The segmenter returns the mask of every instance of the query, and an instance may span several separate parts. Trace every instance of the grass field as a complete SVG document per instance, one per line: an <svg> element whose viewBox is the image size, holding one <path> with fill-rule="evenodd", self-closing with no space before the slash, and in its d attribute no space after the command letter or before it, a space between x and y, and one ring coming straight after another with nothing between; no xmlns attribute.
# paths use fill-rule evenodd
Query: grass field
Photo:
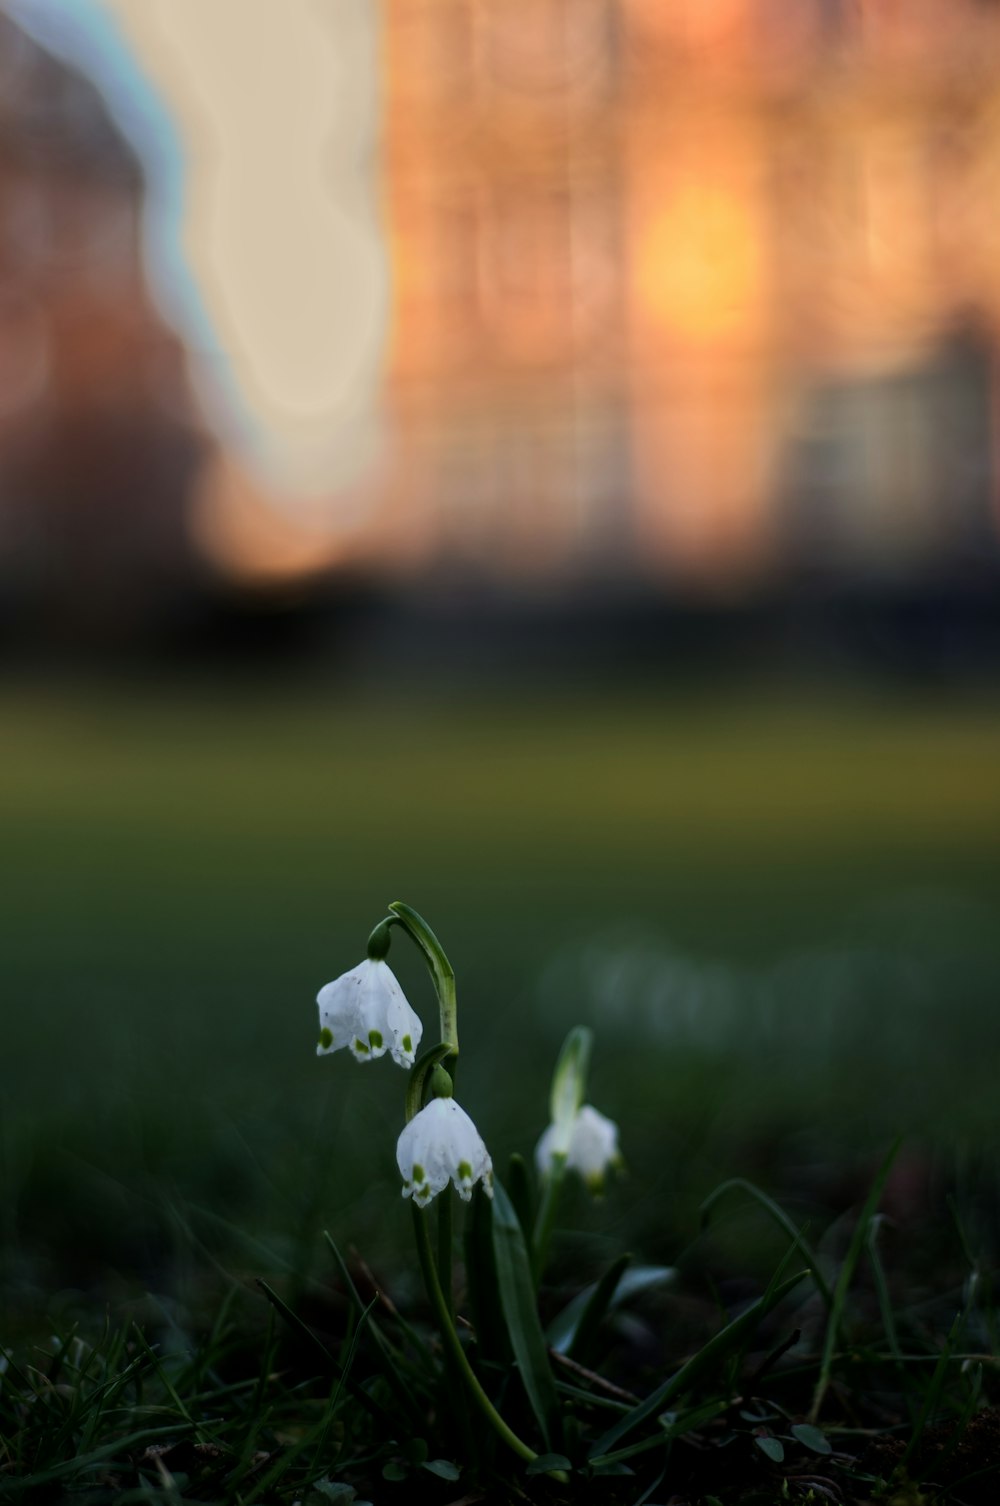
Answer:
<svg viewBox="0 0 1000 1506"><path fill-rule="evenodd" d="M261 1331L266 1307L252 1280L263 1275L301 1302L318 1301L330 1265L321 1230L362 1248L404 1301L415 1296L394 1156L405 1080L395 1067L314 1058L316 989L361 959L367 934L390 900L403 897L426 915L447 947L458 976L462 1046L460 1093L503 1169L511 1151L529 1154L545 1122L548 1073L568 1027L584 1021L597 1035L589 1097L619 1122L629 1174L601 1205L570 1198L571 1233L556 1238L554 1271L586 1281L626 1242L644 1259L676 1264L698 1285L710 1269L766 1281L785 1237L744 1200L723 1200L708 1236L698 1234L698 1204L726 1177L750 1177L783 1195L796 1219L816 1227L859 1203L893 1134L907 1136L889 1196L898 1216L923 1230L912 1252L919 1269L952 1282L973 1241L985 1261L997 1231L995 1071L1000 1054L1000 707L849 696L832 702L785 695L374 698L282 688L107 687L4 692L0 785L5 855L0 1346L98 1325L104 1311L138 1321L180 1354L226 1298L240 1334ZM390 960L433 1036L428 979L400 939ZM51 1480L34 1458L39 1489L68 1476L57 1444ZM214 1337L190 1360L203 1382ZM135 1363L128 1345L100 1363ZM957 1226L941 1223L948 1193Z"/></svg>
<svg viewBox="0 0 1000 1506"><path fill-rule="evenodd" d="M652 1168L676 1192L678 1155L689 1166L765 1139L774 1125L873 1146L898 1123L920 1134L981 1135L992 1116L996 986L1000 973L1000 710L979 705L686 697L391 700L246 689L228 695L156 688L5 694L0 789L6 860L4 1110L7 1248L93 1272L142 1268L156 1200L202 1206L257 1230L351 1216L367 1185L393 1178L394 1088L384 1067L365 1074L313 1057L316 988L360 958L368 930L391 898L404 897L427 915L449 948L461 985L464 1090L502 1148L529 1148L543 1123L545 1077L565 1029L580 1017L598 1030L594 1091L620 1120L639 1193ZM420 967L397 947L393 958L417 1008L429 1002Z"/></svg>

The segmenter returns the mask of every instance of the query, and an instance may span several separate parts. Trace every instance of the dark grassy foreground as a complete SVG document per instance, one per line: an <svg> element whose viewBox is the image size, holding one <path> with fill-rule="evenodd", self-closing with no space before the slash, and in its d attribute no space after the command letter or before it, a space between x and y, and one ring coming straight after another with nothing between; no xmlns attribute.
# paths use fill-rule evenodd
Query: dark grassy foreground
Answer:
<svg viewBox="0 0 1000 1506"><path fill-rule="evenodd" d="M998 1259L996 1089L1000 963L1000 713L977 707L636 702L401 704L104 692L4 698L0 790L5 838L2 1276L1 1488L16 1499L348 1500L338 1481L379 1502L487 1498L617 1501L800 1499L991 1502L997 1498L996 1323L991 1279ZM446 1408L393 1161L403 1078L396 1068L313 1058L315 989L361 957L368 928L397 895L416 902L445 940L460 978L463 1097L502 1168L545 1127L548 1072L568 1025L589 1022L597 1035L590 1098L619 1121L630 1175L599 1205L570 1196L539 1306L545 1324L628 1249L639 1267L675 1266L673 1282L635 1293L552 1369L572 1422L565 1453L579 1467L635 1397L647 1396L761 1296L802 1228L817 1271L622 1440L633 1476L574 1475L568 1488L484 1445L478 1477ZM788 1228L745 1186L722 1193L701 1227L701 1205L728 1178L744 1178L779 1198ZM905 1140L876 1212L861 1210L896 1132ZM426 1021L432 1013L420 968L401 955L398 974ZM376 1320L413 1405L392 1392L371 1333ZM362 1321L322 1230L340 1243L367 1318ZM538 1423L513 1382L506 1400L528 1434ZM265 1298L259 1277L296 1316L292 1322ZM391 1416L374 1422L356 1387ZM800 1248L785 1273L811 1264Z"/></svg>
<svg viewBox="0 0 1000 1506"><path fill-rule="evenodd" d="M489 1205L476 1199L465 1242L478 1281L458 1286L466 1354L494 1402L539 1457L527 1465L496 1439L455 1381L436 1333L356 1256L348 1262L329 1244L330 1279L305 1289L293 1278L259 1287L268 1300L266 1324L235 1284L205 1326L182 1330L168 1311L151 1323L112 1321L96 1337L66 1328L8 1358L0 1398L5 1500L251 1501L546 1502L780 1502L993 1503L1000 1478L1000 1418L994 1281L965 1243L962 1229L939 1241L917 1221L884 1223L876 1208L885 1168L861 1207L813 1248L782 1210L748 1185L718 1189L708 1205L735 1196L782 1229L788 1253L766 1282L728 1266L705 1237L683 1252L679 1270L613 1264L595 1287L543 1286L535 1354L525 1336L536 1320L493 1299L477 1231ZM907 1235L925 1242L917 1261L906 1259Z"/></svg>

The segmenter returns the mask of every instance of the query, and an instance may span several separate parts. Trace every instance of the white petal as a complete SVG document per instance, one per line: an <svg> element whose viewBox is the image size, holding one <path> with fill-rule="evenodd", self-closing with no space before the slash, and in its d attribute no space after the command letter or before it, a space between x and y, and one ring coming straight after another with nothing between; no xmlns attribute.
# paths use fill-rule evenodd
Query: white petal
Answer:
<svg viewBox="0 0 1000 1506"><path fill-rule="evenodd" d="M394 1060L405 1067L412 1064L422 1031L419 1019L409 1006L390 968L383 960L365 959L356 967L324 987L317 997L320 1013L320 1038L316 1054L327 1054L346 1047L358 1062L370 1062L391 1050Z"/></svg>
<svg viewBox="0 0 1000 1506"><path fill-rule="evenodd" d="M413 1196L415 1201L425 1203L448 1185L449 1175L439 1138L436 1133L435 1116L427 1113L433 1104L420 1112L406 1125L397 1142L397 1163L404 1180L403 1196Z"/></svg>
<svg viewBox="0 0 1000 1506"><path fill-rule="evenodd" d="M614 1122L589 1105L582 1105L574 1120L566 1154L566 1167L575 1171L595 1190L599 1190L610 1167L620 1164L621 1158L618 1146L618 1129ZM551 1124L543 1134L536 1147L536 1165L543 1176L550 1172L564 1138L559 1125Z"/></svg>
<svg viewBox="0 0 1000 1506"><path fill-rule="evenodd" d="M536 1166L540 1174L547 1174L551 1169L560 1136L556 1124L550 1124L540 1138L536 1146L535 1155Z"/></svg>
<svg viewBox="0 0 1000 1506"><path fill-rule="evenodd" d="M360 970L356 969L323 986L316 997L319 1010L320 1038L316 1054L328 1054L347 1047L357 1030L361 981Z"/></svg>
<svg viewBox="0 0 1000 1506"><path fill-rule="evenodd" d="M618 1129L615 1123L589 1105L583 1105L577 1117L567 1159L567 1166L575 1170L588 1182L600 1186L607 1170L620 1161L618 1146Z"/></svg>
<svg viewBox="0 0 1000 1506"><path fill-rule="evenodd" d="M394 975L386 968L389 978L389 984L385 997L384 1024L388 1047L394 1060L401 1066L408 1067L412 1066L422 1035L422 1023L406 999Z"/></svg>
<svg viewBox="0 0 1000 1506"><path fill-rule="evenodd" d="M476 1182L481 1181L488 1196L492 1196L492 1163L483 1141L470 1118L453 1099L435 1098L411 1120L401 1133L397 1146L397 1163L404 1181L403 1194L423 1204L428 1202L452 1181L463 1200L469 1201Z"/></svg>

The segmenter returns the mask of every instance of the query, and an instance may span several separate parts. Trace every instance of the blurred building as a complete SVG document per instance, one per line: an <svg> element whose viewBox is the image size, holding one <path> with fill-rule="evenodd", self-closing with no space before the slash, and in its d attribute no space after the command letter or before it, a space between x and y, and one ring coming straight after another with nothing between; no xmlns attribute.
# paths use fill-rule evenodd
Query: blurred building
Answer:
<svg viewBox="0 0 1000 1506"><path fill-rule="evenodd" d="M905 580L997 563L997 359L1000 300L1000 7L985 0L460 0L384 0L386 216L396 291L388 396L398 444L386 507L391 536L414 566L444 555L517 577L602 572L668 580L750 583L810 567Z"/></svg>
<svg viewBox="0 0 1000 1506"><path fill-rule="evenodd" d="M383 130L379 173L394 300L383 396L391 441L349 508L331 486L321 527L284 506L208 428L191 393L185 348L154 305L142 256L143 171L94 86L0 15L0 624L63 636L124 636L198 611L223 577L323 598L334 568L356 567L423 580L442 564L454 579L573 588L588 605L594 580L697 596L778 587L820 575L887 586L994 579L1000 564L998 348L1000 285L1000 0L382 0Z"/></svg>
<svg viewBox="0 0 1000 1506"><path fill-rule="evenodd" d="M189 387L184 347L153 304L141 253L141 219L145 187L138 161L91 82L37 45L7 17L0 13L0 624L58 638L119 636L178 616L197 585L201 567L187 527L188 497L206 446Z"/></svg>

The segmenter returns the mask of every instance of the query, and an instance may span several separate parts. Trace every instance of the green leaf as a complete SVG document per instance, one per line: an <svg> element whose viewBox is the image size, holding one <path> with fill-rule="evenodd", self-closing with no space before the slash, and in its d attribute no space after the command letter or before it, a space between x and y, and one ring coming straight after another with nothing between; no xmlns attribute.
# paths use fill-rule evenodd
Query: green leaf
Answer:
<svg viewBox="0 0 1000 1506"><path fill-rule="evenodd" d="M755 1436L754 1441L755 1445L774 1463L779 1464L784 1461L784 1446L779 1439L769 1436Z"/></svg>
<svg viewBox="0 0 1000 1506"><path fill-rule="evenodd" d="M587 1026L577 1026L570 1030L562 1047L553 1074L550 1091L550 1119L562 1138L557 1147L564 1153L568 1150L572 1127L584 1100L592 1043L592 1032Z"/></svg>
<svg viewBox="0 0 1000 1506"><path fill-rule="evenodd" d="M311 1497L316 1497L315 1506L321 1502L330 1503L330 1506L350 1506L356 1500L356 1491L352 1486L344 1482L332 1482L327 1477L313 1482L306 1500L309 1506L314 1506Z"/></svg>
<svg viewBox="0 0 1000 1506"><path fill-rule="evenodd" d="M413 1436L405 1441L401 1451L402 1455L411 1466L423 1465L428 1458L429 1450L426 1442L421 1436Z"/></svg>
<svg viewBox="0 0 1000 1506"><path fill-rule="evenodd" d="M537 1310L530 1262L522 1229L513 1206L502 1184L497 1180L494 1184L494 1200L492 1221L493 1243L502 1309L521 1379L547 1448L561 1438L561 1422L557 1394Z"/></svg>
<svg viewBox="0 0 1000 1506"><path fill-rule="evenodd" d="M598 1440L590 1454L590 1464L603 1460L617 1443L642 1422L666 1409L673 1400L686 1392L725 1357L740 1347L762 1320L808 1273L801 1271L786 1280L773 1282L760 1299L712 1338L667 1381L617 1422Z"/></svg>
<svg viewBox="0 0 1000 1506"><path fill-rule="evenodd" d="M573 1463L565 1456L558 1453L546 1453L538 1456L527 1465L525 1473L530 1476L547 1473L554 1470L571 1470Z"/></svg>
<svg viewBox="0 0 1000 1506"><path fill-rule="evenodd" d="M730 1402L728 1396L714 1398L701 1405L678 1414L668 1412L661 1415L658 1419L667 1437L673 1439L695 1430L729 1409Z"/></svg>
<svg viewBox="0 0 1000 1506"><path fill-rule="evenodd" d="M407 1466L397 1459L390 1459L383 1467L381 1472L384 1479L391 1482L401 1482L407 1479L409 1472Z"/></svg>
<svg viewBox="0 0 1000 1506"><path fill-rule="evenodd" d="M492 1231L492 1202L483 1191L481 1183L477 1183L473 1192L472 1202L465 1220L464 1242L469 1303L479 1354L484 1360L494 1360L509 1366L512 1356L502 1311Z"/></svg>
<svg viewBox="0 0 1000 1506"><path fill-rule="evenodd" d="M829 1455L832 1451L832 1446L823 1432L818 1428L809 1424L794 1424L790 1430L792 1436L802 1445L813 1452L822 1455Z"/></svg>
<svg viewBox="0 0 1000 1506"><path fill-rule="evenodd" d="M458 1465L447 1459L432 1459L424 1462L421 1467L433 1474L445 1480L456 1482L461 1476L461 1470Z"/></svg>
<svg viewBox="0 0 1000 1506"><path fill-rule="evenodd" d="M550 1323L547 1333L548 1346L561 1354L569 1351L583 1316L602 1283L598 1281L584 1289ZM664 1266L639 1266L624 1270L615 1286L607 1310L612 1311L631 1298L656 1287L671 1282L676 1276L676 1268Z"/></svg>
<svg viewBox="0 0 1000 1506"><path fill-rule="evenodd" d="M611 1304L620 1281L631 1258L630 1254L624 1253L604 1273L597 1283L589 1300L583 1310L567 1350L568 1356L584 1364L596 1339L598 1329Z"/></svg>

